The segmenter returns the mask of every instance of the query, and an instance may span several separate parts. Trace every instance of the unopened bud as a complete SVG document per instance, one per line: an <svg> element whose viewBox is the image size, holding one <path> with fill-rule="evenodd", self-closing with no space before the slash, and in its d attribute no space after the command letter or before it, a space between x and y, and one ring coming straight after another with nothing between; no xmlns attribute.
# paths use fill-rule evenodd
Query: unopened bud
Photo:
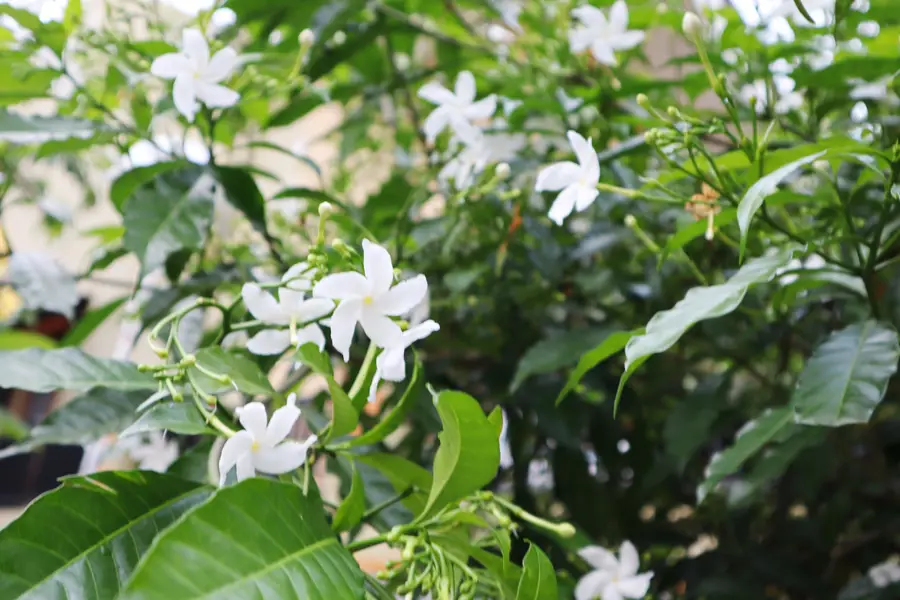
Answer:
<svg viewBox="0 0 900 600"><path fill-rule="evenodd" d="M312 46L315 41L315 35L313 31L309 29L303 29L298 36L299 44L304 47L308 47Z"/></svg>
<svg viewBox="0 0 900 600"><path fill-rule="evenodd" d="M496 175L499 179L504 180L509 177L511 170L509 164L504 161L496 166L495 171Z"/></svg>
<svg viewBox="0 0 900 600"><path fill-rule="evenodd" d="M628 214L624 219L624 223L626 227L633 228L637 225L637 221L635 216L631 214Z"/></svg>
<svg viewBox="0 0 900 600"><path fill-rule="evenodd" d="M322 202L318 207L318 213L320 217L326 217L330 215L334 212L334 208L332 204L328 202Z"/></svg>
<svg viewBox="0 0 900 600"><path fill-rule="evenodd" d="M332 40L335 45L341 45L345 43L347 38L345 32L341 31L338 31L333 35Z"/></svg>
<svg viewBox="0 0 900 600"><path fill-rule="evenodd" d="M673 106L668 106L667 111L668 115L674 118L678 117L678 110L677 108Z"/></svg>
<svg viewBox="0 0 900 600"><path fill-rule="evenodd" d="M644 108L649 108L649 97L645 94L641 93L636 96L636 101L638 105Z"/></svg>
<svg viewBox="0 0 900 600"><path fill-rule="evenodd" d="M689 11L685 13L682 22L682 29L685 36L690 39L695 40L700 38L703 34L704 30L704 26L702 20L694 13Z"/></svg>

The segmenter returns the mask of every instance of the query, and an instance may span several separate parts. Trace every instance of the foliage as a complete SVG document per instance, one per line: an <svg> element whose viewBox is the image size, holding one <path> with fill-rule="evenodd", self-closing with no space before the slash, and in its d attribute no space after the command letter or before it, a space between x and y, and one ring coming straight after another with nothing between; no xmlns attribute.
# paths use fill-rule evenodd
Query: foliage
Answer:
<svg viewBox="0 0 900 600"><path fill-rule="evenodd" d="M0 209L35 203L54 232L68 221L47 208L46 183L29 168L37 161L61 166L82 189L84 206L109 199L121 218L90 233L98 248L79 274L13 247L6 281L23 298L22 321L43 310L72 314L76 281L89 280L128 255L141 264L132 304L159 362L143 365L92 356L77 347L125 301L95 308L62 342L10 328L0 330L0 386L42 392L71 389L80 395L28 432L11 419L9 455L54 443L86 443L115 433L127 449L148 435L177 462L158 467L69 477L0 533L0 597L227 598L565 598L617 593L656 598L881 598L896 581L897 405L900 148L895 77L900 19L894 0L696 1L699 17L672 0L228 1L173 23L149 6L111 7L105 23L95 23L87 1L70 0L58 16L0 4ZM300 132L330 107L343 116L324 137L337 153L327 164L273 141L284 128ZM402 554L375 577L363 574L351 555L384 542ZM270 171L265 156L289 156L313 183L299 185ZM312 467L324 465L341 482L339 503L321 498ZM108 193L86 175L113 157ZM49 100L50 114L26 117L34 99ZM142 33L121 25L140 15L149 25ZM309 434L303 443L290 434L301 417ZM658 56L660 38L681 49ZM238 215L224 230L219 215Z"/></svg>

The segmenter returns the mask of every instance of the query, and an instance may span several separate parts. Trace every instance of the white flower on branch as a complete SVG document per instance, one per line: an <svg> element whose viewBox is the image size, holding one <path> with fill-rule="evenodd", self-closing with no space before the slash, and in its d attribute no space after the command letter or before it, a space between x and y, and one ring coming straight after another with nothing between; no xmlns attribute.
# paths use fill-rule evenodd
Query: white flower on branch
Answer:
<svg viewBox="0 0 900 600"><path fill-rule="evenodd" d="M432 320L428 320L403 332L399 343L382 351L377 358L375 375L371 384L368 401L374 403L378 386L382 380L397 382L404 381L406 372L405 351L415 342L421 340L440 329L439 324Z"/></svg>
<svg viewBox="0 0 900 600"><path fill-rule="evenodd" d="M615 52L629 50L640 44L645 39L644 31L628 30L628 8L625 0L617 0L609 12L609 17L600 9L587 4L574 8L571 14L581 24L572 28L569 33L570 48L574 54L589 49L599 63L612 66L617 64Z"/></svg>
<svg viewBox="0 0 900 600"><path fill-rule="evenodd" d="M306 299L304 292L286 287L279 290L277 300L257 284L247 283L242 287L242 297L245 305L253 316L264 323L281 327L262 330L252 337L247 344L248 351L258 355L278 355L291 346L297 347L306 343L314 343L320 350L324 348L325 338L320 326L314 322L331 312L334 304L327 300L315 298ZM298 329L298 325L305 325Z"/></svg>
<svg viewBox="0 0 900 600"><path fill-rule="evenodd" d="M579 580L575 592L575 600L616 600L645 598L654 572L638 574L639 566L639 557L636 549L630 541L624 541L620 548L618 560L613 553L599 546L587 546L577 552L593 569Z"/></svg>
<svg viewBox="0 0 900 600"><path fill-rule="evenodd" d="M210 108L225 108L235 105L241 97L238 93L220 84L232 74L239 62L235 50L227 47L219 51L210 58L209 46L203 34L195 28L188 28L183 31L181 51L162 55L156 58L151 66L151 74L166 79L174 79L173 100L176 108L188 121L192 122L198 109L198 101Z"/></svg>
<svg viewBox="0 0 900 600"><path fill-rule="evenodd" d="M470 71L462 71L457 77L453 92L436 82L429 82L419 89L418 96L438 106L426 118L423 128L428 141L434 141L440 133L449 127L457 136L464 136L476 127L471 122L486 119L495 113L498 99L492 94L478 101L475 100L477 91L474 77Z"/></svg>
<svg viewBox="0 0 900 600"><path fill-rule="evenodd" d="M548 214L549 218L559 225L574 211L583 211L594 202L598 194L597 185L599 181L600 170L598 157L592 146L590 139L586 140L575 131L570 131L566 134L579 162L567 161L556 163L543 169L538 175L535 187L536 191L561 191L553 203Z"/></svg>

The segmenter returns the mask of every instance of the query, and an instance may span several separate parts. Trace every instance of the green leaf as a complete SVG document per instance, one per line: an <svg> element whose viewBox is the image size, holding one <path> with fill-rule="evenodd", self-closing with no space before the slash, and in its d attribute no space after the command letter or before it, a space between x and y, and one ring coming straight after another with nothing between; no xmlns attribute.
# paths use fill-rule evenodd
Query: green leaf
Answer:
<svg viewBox="0 0 900 600"><path fill-rule="evenodd" d="M705 219L693 222L682 228L669 238L661 253L659 255L658 264L662 264L670 254L681 249L687 244L695 239L704 235L707 230L707 223ZM730 208L723 211L715 217L715 223L717 228L721 228L731 223L736 219L737 213L735 209Z"/></svg>
<svg viewBox="0 0 900 600"><path fill-rule="evenodd" d="M218 166L214 169L216 178L224 189L228 202L246 216L254 228L265 235L267 234L265 200L251 175L246 170L235 167L226 167Z"/></svg>
<svg viewBox="0 0 900 600"><path fill-rule="evenodd" d="M63 20L64 29L69 33L76 29L81 22L82 16L82 4L81 0L67 0L67 4Z"/></svg>
<svg viewBox="0 0 900 600"><path fill-rule="evenodd" d="M0 352L0 387L37 392L48 392L61 389L77 391L85 391L95 387L104 387L122 390L157 390L157 383L150 374L140 372L134 364L121 361L93 357L75 348L48 350L30 348L25 350Z"/></svg>
<svg viewBox="0 0 900 600"><path fill-rule="evenodd" d="M185 479L202 483L217 483L217 481L211 481L209 469L210 455L212 448L214 438L208 437L186 450L170 465L166 471L167 474Z"/></svg>
<svg viewBox="0 0 900 600"><path fill-rule="evenodd" d="M168 527L187 511L201 502L209 495L210 487L153 472L100 472L90 476L66 478L60 487L39 497L18 519L0 531L0 598L31 600L55 598L77 598L87 600L107 600L114 598L158 533Z"/></svg>
<svg viewBox="0 0 900 600"><path fill-rule="evenodd" d="M610 334L607 329L587 329L566 332L543 340L531 347L519 361L516 372L510 385L510 392L515 392L530 376L540 374L549 373L574 364L585 352L594 347Z"/></svg>
<svg viewBox="0 0 900 600"><path fill-rule="evenodd" d="M558 406L572 390L576 388L580 381L589 371L614 354L622 350L632 337L639 334L640 330L628 332L617 332L610 335L596 347L581 356L576 367L570 375L565 386L559 394L556 400Z"/></svg>
<svg viewBox="0 0 900 600"><path fill-rule="evenodd" d="M397 494L402 493L412 488L419 490L403 500L403 504L415 515L421 514L427 502L426 494L432 487L433 479L431 473L420 466L400 456L384 453L371 453L367 454L356 455L352 457L358 462L378 470L385 476L394 488Z"/></svg>
<svg viewBox="0 0 900 600"><path fill-rule="evenodd" d="M169 401L154 405L140 416L137 420L121 433L121 438L136 434L163 430L186 435L196 435L212 432L196 407L190 402L183 401L179 402Z"/></svg>
<svg viewBox="0 0 900 600"><path fill-rule="evenodd" d="M204 246L212 219L214 202L211 195L193 190L183 193L169 193L150 188L144 188L137 191L124 208L124 223L126 230L123 239L123 247L137 255L141 263L141 273L146 274L164 265L170 255L183 250L199 250Z"/></svg>
<svg viewBox="0 0 900 600"><path fill-rule="evenodd" d="M632 373L650 356L665 351L675 344L687 330L699 321L711 319L730 313L738 307L751 286L771 280L779 269L786 266L799 249L795 247L786 247L768 255L749 261L725 283L712 286L693 288L671 309L657 313L647 324L644 334L636 336L629 340L625 347L626 362L625 371L621 379L615 402L616 407L625 383Z"/></svg>
<svg viewBox="0 0 900 600"><path fill-rule="evenodd" d="M46 142L52 140L62 140L72 138L90 138L101 125L87 121L61 117L48 117L19 115L0 109L0 140L14 144L34 144Z"/></svg>
<svg viewBox="0 0 900 600"><path fill-rule="evenodd" d="M745 250L751 220L762 205L765 198L776 191L778 186L781 182L803 166L811 163L823 156L827 152L824 150L795 160L779 168L758 180L747 192L737 208L737 219L741 234L740 249L740 256L742 261Z"/></svg>
<svg viewBox="0 0 900 600"><path fill-rule="evenodd" d="M0 330L0 351L5 350L20 350L29 348L52 349L57 346L57 341L38 333L28 331L12 329Z"/></svg>
<svg viewBox="0 0 900 600"><path fill-rule="evenodd" d="M175 160L156 163L152 165L131 169L118 177L112 184L110 190L110 197L113 204L121 213L124 209L127 200L143 185L151 181L161 174L191 166L186 160Z"/></svg>
<svg viewBox="0 0 900 600"><path fill-rule="evenodd" d="M870 320L852 325L834 333L815 350L801 374L791 399L797 423L835 427L850 424L867 422L885 394L889 380L896 373L900 350L897 333L890 325Z"/></svg>
<svg viewBox="0 0 900 600"><path fill-rule="evenodd" d="M15 442L23 441L29 434L28 426L5 408L0 407L0 438L10 439Z"/></svg>
<svg viewBox="0 0 900 600"><path fill-rule="evenodd" d="M253 395L263 395L270 396L276 393L264 372L260 368L251 358L242 354L228 351L218 346L214 346L200 349L196 354L196 365L189 369L191 375L205 392L212 394L233 390L231 385L217 381L200 371L198 366L210 372L228 376L237 388L242 392Z"/></svg>
<svg viewBox="0 0 900 600"><path fill-rule="evenodd" d="M81 344L121 306L128 300L127 296L112 301L103 306L86 313L66 335L60 342L60 346L78 346Z"/></svg>
<svg viewBox="0 0 900 600"><path fill-rule="evenodd" d="M800 0L793 0L794 4L797 9L806 20L811 24L816 25L815 21L808 12Z"/></svg>
<svg viewBox="0 0 900 600"><path fill-rule="evenodd" d="M523 568L516 594L516 600L559 600L555 570L551 562L544 552L534 544L530 544L529 549L525 556L523 563Z"/></svg>
<svg viewBox="0 0 900 600"><path fill-rule="evenodd" d="M341 448L349 448L375 444L381 441L396 430L403 422L405 417L414 404L424 386L421 363L417 360L415 364L411 378L403 395L394 408L382 418L380 422L364 433L340 445Z"/></svg>
<svg viewBox="0 0 900 600"><path fill-rule="evenodd" d="M702 503L706 496L726 477L738 471L743 464L777 436L786 435L800 427L793 423L793 409L789 406L767 410L757 419L747 422L737 433L733 445L721 452L717 452L711 458L706 470L706 477L697 490L698 502Z"/></svg>
<svg viewBox="0 0 900 600"><path fill-rule="evenodd" d="M332 530L337 533L349 530L359 524L365 512L365 493L364 484L361 475L353 465L352 472L351 486L348 494L343 500L335 514L331 526Z"/></svg>
<svg viewBox="0 0 900 600"><path fill-rule="evenodd" d="M357 426L359 419L359 414L348 395L333 377L331 365L328 355L320 351L313 343L307 343L300 347L297 352L298 359L315 372L325 378L332 401L332 420L327 432L323 435L322 442L326 443L332 439L352 432Z"/></svg>
<svg viewBox="0 0 900 600"><path fill-rule="evenodd" d="M343 547L326 522L321 501L313 494L304 497L301 489L294 485L260 478L253 478L220 490L207 501L161 533L132 576L119 600L184 600L216 598L255 598L259 600L361 600L363 596L363 573L349 552Z"/></svg>
<svg viewBox="0 0 900 600"><path fill-rule="evenodd" d="M477 401L470 396L461 392L445 391L436 396L435 404L443 425L443 430L439 435L440 445L434 460L434 480L425 510L419 519L434 515L448 505L465 497L487 485L496 475L499 465L499 442L494 425L490 422Z"/></svg>

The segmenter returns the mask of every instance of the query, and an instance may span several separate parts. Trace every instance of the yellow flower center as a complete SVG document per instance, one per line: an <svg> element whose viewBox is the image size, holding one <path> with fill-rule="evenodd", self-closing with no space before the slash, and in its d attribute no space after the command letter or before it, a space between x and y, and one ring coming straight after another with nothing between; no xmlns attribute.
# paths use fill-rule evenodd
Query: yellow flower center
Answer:
<svg viewBox="0 0 900 600"><path fill-rule="evenodd" d="M255 452L259 450L260 449L260 445L258 441L254 440L251 446L251 451Z"/></svg>
<svg viewBox="0 0 900 600"><path fill-rule="evenodd" d="M369 305L373 304L373 300L372 296L365 296L363 300L364 304Z"/></svg>

